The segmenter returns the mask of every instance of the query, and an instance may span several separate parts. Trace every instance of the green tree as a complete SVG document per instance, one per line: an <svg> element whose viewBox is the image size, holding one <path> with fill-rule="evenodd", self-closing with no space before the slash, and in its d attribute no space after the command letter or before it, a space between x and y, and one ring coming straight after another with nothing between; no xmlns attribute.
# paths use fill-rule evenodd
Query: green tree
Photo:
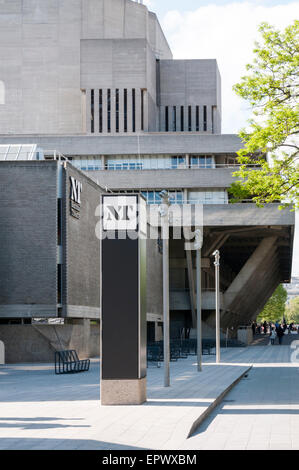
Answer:
<svg viewBox="0 0 299 470"><path fill-rule="evenodd" d="M260 208L265 204L280 201L280 208L288 206L299 207L299 168L298 164L299 154L299 21L296 20L282 32L266 23L262 23L259 28L263 41L255 43L253 64L247 65L248 75L242 77L240 82L234 86L235 92L241 97L248 101L253 111L253 116L249 123L249 128L241 130L239 135L244 143L244 148L238 152L238 160L241 165L240 170L233 174L239 178L231 187L230 191L235 202L241 199L252 198ZM260 166L259 171L253 171L249 165L257 162ZM270 157L269 161L264 160L266 152Z"/></svg>
<svg viewBox="0 0 299 470"><path fill-rule="evenodd" d="M270 321L274 322L278 320L282 322L285 312L285 308L287 297L287 292L285 288L280 284L275 291L267 303L262 311L258 316L257 321Z"/></svg>
<svg viewBox="0 0 299 470"><path fill-rule="evenodd" d="M299 296L296 297L290 300L289 304L286 307L286 312L285 316L288 323L293 322L299 324Z"/></svg>

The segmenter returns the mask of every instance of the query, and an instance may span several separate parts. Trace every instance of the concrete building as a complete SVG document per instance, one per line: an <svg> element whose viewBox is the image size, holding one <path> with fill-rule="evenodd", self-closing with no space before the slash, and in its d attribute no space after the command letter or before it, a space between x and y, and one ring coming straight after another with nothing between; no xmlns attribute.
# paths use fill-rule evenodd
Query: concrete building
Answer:
<svg viewBox="0 0 299 470"><path fill-rule="evenodd" d="M95 293L89 295L91 276L99 276L94 267L92 226L94 222L94 203L98 193L108 189L116 193L142 192L150 205L160 205L160 190L168 189L172 203L203 206L204 242L202 253L202 279L204 335L213 336L215 312L213 251L218 248L221 253L221 326L223 330L247 324L256 317L279 283L290 281L294 224L294 214L288 211L278 211L278 204L270 204L261 210L249 201L231 205L228 189L233 180L233 172L237 169L236 153L242 145L238 136L221 134L221 80L216 60L173 60L171 51L156 16L140 3L129 0L3 0L0 5L0 143L7 148L1 159L8 160L0 165L0 177L5 185L6 178L28 179L25 201L45 195L44 205L53 204L32 215L31 225L39 244L47 243L36 230L47 213L52 214L47 223L52 225L46 233L54 233L57 163L52 161L10 163L8 146L37 144L34 154L53 161L53 149L70 161L63 168L65 186L68 181L68 172L83 180L90 189L91 199L85 229L79 235L74 227L74 246L66 246L67 259L61 258L62 274L68 294L61 303L55 302L55 289L57 237L51 237L51 246L45 255L52 259L45 271L42 256L36 270L43 275L37 279L26 272L26 291L20 289L25 272L6 279L7 261L1 264L0 277L5 287L0 295L0 316L5 323L15 318L52 317L66 318L66 323L100 319L99 303ZM195 256L184 251L184 240L172 240L170 246L171 316L172 336L179 336L184 329L194 327L195 310L194 295ZM147 309L149 338L160 338L162 329L162 259L159 241L149 243ZM0 257L7 256L10 239L1 227ZM13 242L19 250L20 258L14 257L15 268L20 265L25 250L16 237ZM39 294L31 294L36 282L42 283L43 276L49 279L48 287L42 286ZM5 198L4 218L9 224L11 205ZM47 186L52 182L51 197L48 201L43 188L44 179ZM66 210L66 220L71 217L70 227L80 225ZM84 275L80 282L76 276L82 268ZM42 288L48 293L41 303ZM30 193L29 188L35 185L37 194ZM73 259L72 271L68 265L68 259ZM66 185L62 199L68 197ZM21 197L12 190L11 197Z"/></svg>

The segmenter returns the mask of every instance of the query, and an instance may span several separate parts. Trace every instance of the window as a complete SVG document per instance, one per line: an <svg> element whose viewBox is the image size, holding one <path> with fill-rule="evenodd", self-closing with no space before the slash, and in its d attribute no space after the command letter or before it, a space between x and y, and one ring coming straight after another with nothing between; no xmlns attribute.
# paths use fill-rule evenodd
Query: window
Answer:
<svg viewBox="0 0 299 470"><path fill-rule="evenodd" d="M167 105L165 108L165 131L168 132L169 130L169 115L168 113L169 109Z"/></svg>
<svg viewBox="0 0 299 470"><path fill-rule="evenodd" d="M111 91L109 88L107 91L107 130L109 134L111 131Z"/></svg>
<svg viewBox="0 0 299 470"><path fill-rule="evenodd" d="M103 131L103 94L102 90L99 90L99 132L102 133Z"/></svg>
<svg viewBox="0 0 299 470"><path fill-rule="evenodd" d="M127 132L128 127L127 124L127 89L124 89L124 132Z"/></svg>
<svg viewBox="0 0 299 470"><path fill-rule="evenodd" d="M118 134L119 130L119 89L116 89L115 102L115 107L116 117L115 115L116 121L116 131Z"/></svg>
<svg viewBox="0 0 299 470"><path fill-rule="evenodd" d="M177 128L176 127L176 106L173 106L172 111L172 131L175 132L176 132Z"/></svg>
<svg viewBox="0 0 299 470"><path fill-rule="evenodd" d="M186 161L184 156L173 156L172 158L171 167L172 169L176 169L182 167L184 168L186 164Z"/></svg>
<svg viewBox="0 0 299 470"><path fill-rule="evenodd" d="M180 114L181 128L182 133L184 130L184 108L185 107L181 106Z"/></svg>
<svg viewBox="0 0 299 470"><path fill-rule="evenodd" d="M94 133L94 90L91 90L91 133Z"/></svg>
<svg viewBox="0 0 299 470"><path fill-rule="evenodd" d="M213 168L213 157L211 156L207 156L204 155L200 156L191 156L191 167L196 168Z"/></svg>
<svg viewBox="0 0 299 470"><path fill-rule="evenodd" d="M206 131L207 131L207 106L204 106L203 109L203 130Z"/></svg>
<svg viewBox="0 0 299 470"><path fill-rule="evenodd" d="M188 131L191 132L192 130L192 107L190 106L188 106Z"/></svg>
<svg viewBox="0 0 299 470"><path fill-rule="evenodd" d="M196 131L199 131L199 106L196 106Z"/></svg>
<svg viewBox="0 0 299 470"><path fill-rule="evenodd" d="M145 90L142 89L141 92L141 129L143 132L144 128L144 96Z"/></svg>
<svg viewBox="0 0 299 470"><path fill-rule="evenodd" d="M136 132L136 96L135 89L132 89L132 131L135 132Z"/></svg>

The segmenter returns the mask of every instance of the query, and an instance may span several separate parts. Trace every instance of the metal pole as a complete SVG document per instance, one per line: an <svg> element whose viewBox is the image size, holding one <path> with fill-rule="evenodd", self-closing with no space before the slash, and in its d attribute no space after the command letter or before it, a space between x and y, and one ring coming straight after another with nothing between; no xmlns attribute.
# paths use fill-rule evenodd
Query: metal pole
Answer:
<svg viewBox="0 0 299 470"><path fill-rule="evenodd" d="M170 326L169 315L169 218L169 194L165 190L160 193L160 196L163 202L162 206L160 208L160 212L162 223L163 253L163 342L164 364L164 386L169 388L170 384L170 372L169 368L170 356L170 331L169 324Z"/></svg>
<svg viewBox="0 0 299 470"><path fill-rule="evenodd" d="M201 307L202 309L201 302L201 249L196 250L196 295L197 317L197 367L198 371L202 371L202 324Z"/></svg>
<svg viewBox="0 0 299 470"><path fill-rule="evenodd" d="M169 243L168 239L163 238L163 243L163 321L164 329L163 327L164 345L164 386L166 387L170 386L170 378L169 363L170 359L169 344L170 340L169 329Z"/></svg>
<svg viewBox="0 0 299 470"><path fill-rule="evenodd" d="M220 363L220 285L219 274L220 258L220 254L218 250L216 250L213 254L215 257L215 263L214 261L215 268L215 281L216 301L216 363Z"/></svg>

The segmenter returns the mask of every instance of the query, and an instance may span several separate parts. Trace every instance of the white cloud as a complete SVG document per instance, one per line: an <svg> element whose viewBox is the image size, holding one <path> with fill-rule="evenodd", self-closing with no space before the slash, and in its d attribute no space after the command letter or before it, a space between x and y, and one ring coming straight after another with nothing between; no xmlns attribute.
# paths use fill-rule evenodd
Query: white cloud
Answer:
<svg viewBox="0 0 299 470"><path fill-rule="evenodd" d="M293 22L294 18L299 18L299 2L295 2L271 7L267 7L250 2L235 2L223 6L211 5L201 7L194 11L169 11L163 19L162 25L174 54L175 59L217 58L222 80L223 133L234 133L244 126L250 114L247 103L236 96L232 90L233 86L245 72L245 65L251 62L254 42L259 36L257 28L261 22L266 21L281 29Z"/></svg>

